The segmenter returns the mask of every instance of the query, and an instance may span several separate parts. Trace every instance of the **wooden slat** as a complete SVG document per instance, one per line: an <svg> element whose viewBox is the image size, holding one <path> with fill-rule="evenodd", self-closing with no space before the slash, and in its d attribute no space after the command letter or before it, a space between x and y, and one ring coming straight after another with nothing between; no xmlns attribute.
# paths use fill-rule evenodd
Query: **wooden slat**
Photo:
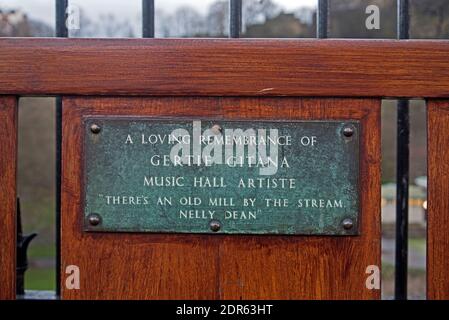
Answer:
<svg viewBox="0 0 449 320"><path fill-rule="evenodd" d="M280 40L174 39L18 39L0 39L0 94L41 95L67 94L88 95L225 95L254 96L267 95L314 96L378 97L449 97L449 41L347 40Z"/></svg>
<svg viewBox="0 0 449 320"><path fill-rule="evenodd" d="M252 237L233 236L225 238L221 247L221 270L227 270L220 275L222 299L380 299L380 290L370 290L365 287L367 275L365 272L368 265L381 265L380 252L381 237L380 210L380 100L360 99L245 99L233 98L222 101L222 106L226 118L263 119L272 119L274 113L280 119L328 120L333 119L357 119L361 121L360 154L360 198L361 232L359 237Z"/></svg>
<svg viewBox="0 0 449 320"><path fill-rule="evenodd" d="M140 98L88 98L70 97L64 99L63 130L62 225L62 298L67 299L271 299L380 299L380 290L370 290L365 287L367 265L380 265L380 100L360 99L247 98L159 97ZM277 119L357 119L361 121L360 154L361 235L353 237L252 236L113 233L87 233L82 231L83 191L82 116L88 115L179 116L196 118L201 117L227 119L271 119L275 113ZM64 268L69 265L76 265L80 267L81 287L78 291L65 289Z"/></svg>
<svg viewBox="0 0 449 320"><path fill-rule="evenodd" d="M15 273L16 261L16 214L16 167L17 145L17 102L15 97L0 96L0 300L9 299L15 299L16 295Z"/></svg>
<svg viewBox="0 0 449 320"><path fill-rule="evenodd" d="M83 138L82 115L174 115L185 116L190 115L216 117L220 111L212 106L214 99L185 99L167 98L162 101L156 99L128 98L109 98L101 99L63 98L63 116L62 203L61 216L62 220L61 259L62 265L61 294L63 299L218 299L216 287L217 260L215 256L218 247L217 238L210 237L206 238L196 235L175 235L108 233L83 233L81 214L83 210L82 198L83 194L82 144ZM80 269L80 290L68 290L65 286L65 268L69 265L77 265Z"/></svg>
<svg viewBox="0 0 449 320"><path fill-rule="evenodd" d="M428 225L427 252L427 291L429 299L449 299L449 100L430 100L428 103L428 216L427 221Z"/></svg>

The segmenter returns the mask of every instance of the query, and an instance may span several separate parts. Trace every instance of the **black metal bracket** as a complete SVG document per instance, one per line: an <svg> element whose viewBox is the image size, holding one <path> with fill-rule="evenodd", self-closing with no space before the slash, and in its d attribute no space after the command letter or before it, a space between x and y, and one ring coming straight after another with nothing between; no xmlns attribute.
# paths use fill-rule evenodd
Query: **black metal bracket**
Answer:
<svg viewBox="0 0 449 320"><path fill-rule="evenodd" d="M17 236L16 267L16 294L21 295L25 294L24 285L24 279L25 273L28 267L27 250L31 241L38 235L35 233L28 235L23 235L21 217L20 199L17 197L17 215L16 213L17 221Z"/></svg>

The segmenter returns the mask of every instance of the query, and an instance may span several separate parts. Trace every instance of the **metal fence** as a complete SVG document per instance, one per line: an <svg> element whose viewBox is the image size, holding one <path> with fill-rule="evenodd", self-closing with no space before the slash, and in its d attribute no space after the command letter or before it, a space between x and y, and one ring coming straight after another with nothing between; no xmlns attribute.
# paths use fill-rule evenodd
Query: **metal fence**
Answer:
<svg viewBox="0 0 449 320"><path fill-rule="evenodd" d="M410 133L409 116L409 100L399 100L397 104L397 168L396 233L395 280L395 299L407 299L408 227L408 202L409 172L409 137ZM56 151L56 186L57 245L59 251L60 233L60 213L61 205L60 201L61 191L61 142L62 116L62 101L58 96L56 110ZM142 0L142 37L147 38L153 38L155 34L155 5L154 0ZM229 21L229 38L239 38L242 30L242 0L230 0ZM409 23L410 19L409 8L409 0L397 0L397 13L398 17L397 32L397 39L409 39ZM329 0L318 0L317 15L316 19L317 23L316 37L321 39L328 38L329 14ZM68 0L56 0L56 37L68 37L69 35L66 25ZM60 253L57 252L57 279L60 277ZM60 283L57 281L57 296L60 292Z"/></svg>

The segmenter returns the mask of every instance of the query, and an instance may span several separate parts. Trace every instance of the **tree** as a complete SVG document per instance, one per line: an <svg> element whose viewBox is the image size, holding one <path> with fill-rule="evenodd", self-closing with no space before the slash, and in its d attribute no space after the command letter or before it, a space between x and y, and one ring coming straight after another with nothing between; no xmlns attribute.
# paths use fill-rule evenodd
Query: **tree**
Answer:
<svg viewBox="0 0 449 320"><path fill-rule="evenodd" d="M196 10L189 6L181 6L176 10L172 20L173 29L171 36L186 37L193 37L199 34L205 33L204 26L205 28L204 18Z"/></svg>
<svg viewBox="0 0 449 320"><path fill-rule="evenodd" d="M282 12L274 17L266 19L264 23L248 25L246 30L245 37L252 37L261 38L265 37L274 38L301 38L314 36L315 28L314 30L313 24L304 23L296 17L294 13L286 13Z"/></svg>
<svg viewBox="0 0 449 320"><path fill-rule="evenodd" d="M263 23L266 19L270 19L279 14L281 10L280 7L270 0L248 0L243 2L242 15L243 20L246 25L250 25L258 23Z"/></svg>
<svg viewBox="0 0 449 320"><path fill-rule="evenodd" d="M28 18L26 14L18 10L0 10L0 36L5 37L27 37L32 35Z"/></svg>
<svg viewBox="0 0 449 320"><path fill-rule="evenodd" d="M227 0L220 0L215 2L210 5L206 19L206 26L207 28L206 33L210 36L220 37L224 37L227 33L229 25L229 4Z"/></svg>
<svg viewBox="0 0 449 320"><path fill-rule="evenodd" d="M82 8L78 7L79 21L79 29L70 29L69 32L70 37L92 37L96 36L96 32L97 32L95 23L89 18L86 12Z"/></svg>
<svg viewBox="0 0 449 320"><path fill-rule="evenodd" d="M169 37L170 35L171 24L170 17L166 15L164 11L158 9L158 10L155 11L155 36L158 37Z"/></svg>
<svg viewBox="0 0 449 320"><path fill-rule="evenodd" d="M427 38L445 38L449 37L449 1L445 0L439 0L425 1L421 0L412 2L412 13L414 17L412 28L414 32L413 35L420 38L422 37Z"/></svg>
<svg viewBox="0 0 449 320"><path fill-rule="evenodd" d="M330 2L330 13L332 18L330 20L330 37L347 38L396 38L396 2L389 0L339 0L341 1ZM375 5L379 7L380 11L380 29L366 29L366 20L368 16L366 13L366 8L370 5Z"/></svg>
<svg viewBox="0 0 449 320"><path fill-rule="evenodd" d="M117 37L134 37L134 33L133 28L129 20L125 20L121 21L114 15L110 13L108 14L102 14L98 17L97 22L93 21L82 8L78 8L79 12L79 30L74 29L69 31L71 37L106 37L110 38Z"/></svg>

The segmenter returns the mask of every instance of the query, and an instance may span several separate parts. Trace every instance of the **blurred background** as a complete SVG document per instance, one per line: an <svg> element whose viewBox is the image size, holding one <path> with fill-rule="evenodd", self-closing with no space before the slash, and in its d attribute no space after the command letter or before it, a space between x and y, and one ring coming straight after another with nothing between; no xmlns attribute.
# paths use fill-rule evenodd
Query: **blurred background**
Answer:
<svg viewBox="0 0 449 320"><path fill-rule="evenodd" d="M18 179L24 233L38 232L38 236L31 244L29 250L29 269L26 274L26 289L54 290L55 284L55 98L35 97L20 98L19 109L19 162ZM415 100L411 102L410 217L409 246L409 297L414 298L425 298L425 260L426 242L425 237L426 215L426 117L424 101ZM315 36L316 24L316 0L243 0L243 37L254 38L309 38ZM228 16L229 4L227 0L155 0L155 37L227 37L229 26ZM396 38L396 0L331 0L330 5L330 38ZM384 100L382 108L382 220L383 224L382 255L383 298L388 299L393 297L394 262L396 135L396 101ZM79 30L70 30L70 37L141 37L141 0L74 0L69 2L79 13ZM54 37L55 9L54 0L0 0L0 37ZM411 37L423 39L447 39L449 35L449 0L411 0ZM380 8L380 30L369 30L365 27L366 7L374 4Z"/></svg>

